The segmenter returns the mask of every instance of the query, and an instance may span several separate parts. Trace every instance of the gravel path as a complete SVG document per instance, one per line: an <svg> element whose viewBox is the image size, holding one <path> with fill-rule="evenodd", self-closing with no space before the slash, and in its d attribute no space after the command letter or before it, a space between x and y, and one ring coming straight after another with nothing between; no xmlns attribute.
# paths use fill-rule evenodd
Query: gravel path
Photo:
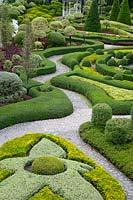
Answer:
<svg viewBox="0 0 133 200"><path fill-rule="evenodd" d="M23 123L17 124L13 126L0 130L0 144L2 144L6 141L13 138L21 136L28 132L38 132L51 133L55 135L57 135L69 140L70 141L74 144L82 151L97 162L99 164L119 181L123 187L127 197L127 200L133 200L133 185L131 181L122 173L117 169L93 148L87 144L84 143L80 138L78 134L78 129L81 124L91 119L91 109L89 109L82 96L75 93L67 90L63 90L71 100L73 104L74 108L74 113L66 117L58 119L52 119L39 121ZM49 58L57 64L57 71L56 73L38 77L33 79L42 82L49 80L52 77L58 74L60 74L68 71L69 69L61 64L56 62L56 59L57 60L62 56L52 56L54 57Z"/></svg>

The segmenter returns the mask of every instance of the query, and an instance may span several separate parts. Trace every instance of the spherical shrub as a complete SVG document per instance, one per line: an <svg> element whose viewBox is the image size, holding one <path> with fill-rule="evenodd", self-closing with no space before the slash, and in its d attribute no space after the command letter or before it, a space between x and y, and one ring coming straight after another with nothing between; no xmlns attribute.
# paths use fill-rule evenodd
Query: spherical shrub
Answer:
<svg viewBox="0 0 133 200"><path fill-rule="evenodd" d="M51 85L45 84L43 86L42 84L39 88L40 91L43 92L49 92L53 90L53 87Z"/></svg>
<svg viewBox="0 0 133 200"><path fill-rule="evenodd" d="M83 66L87 67L91 67L91 62L88 60L84 60L82 64Z"/></svg>
<svg viewBox="0 0 133 200"><path fill-rule="evenodd" d="M132 74L131 70L126 70L122 73L127 74Z"/></svg>
<svg viewBox="0 0 133 200"><path fill-rule="evenodd" d="M3 67L4 70L8 70L12 68L12 61L8 60L5 60Z"/></svg>
<svg viewBox="0 0 133 200"><path fill-rule="evenodd" d="M22 57L20 55L16 54L15 53L12 57L12 62L17 62L18 63L22 61Z"/></svg>
<svg viewBox="0 0 133 200"><path fill-rule="evenodd" d="M25 35L25 31L18 31L14 38L14 39L17 45L18 44L20 46L24 45L23 44L24 39Z"/></svg>
<svg viewBox="0 0 133 200"><path fill-rule="evenodd" d="M111 142L115 144L122 144L127 142L128 141L129 133L130 135L131 125L131 121L129 119L123 118L113 118L115 119L111 119L107 121L105 128L105 134L106 140Z"/></svg>
<svg viewBox="0 0 133 200"><path fill-rule="evenodd" d="M64 172L65 171L65 167L63 161L62 161L59 159L55 157L49 156L43 156L45 157L41 157L34 160L31 167L31 171L36 174L45 175L52 175Z"/></svg>
<svg viewBox="0 0 133 200"><path fill-rule="evenodd" d="M110 76L105 76L104 79L107 80L112 80L112 77Z"/></svg>
<svg viewBox="0 0 133 200"><path fill-rule="evenodd" d="M117 66L117 63L114 58L111 58L107 63L108 66Z"/></svg>
<svg viewBox="0 0 133 200"><path fill-rule="evenodd" d="M43 47L43 46L42 42L38 41L35 41L34 45L36 49L42 49Z"/></svg>
<svg viewBox="0 0 133 200"><path fill-rule="evenodd" d="M112 109L108 104L102 103L98 103L100 104L97 104L93 107L92 112L92 116L91 121L93 125L99 127L103 127L105 126L107 121L112 118Z"/></svg>
<svg viewBox="0 0 133 200"><path fill-rule="evenodd" d="M89 51L91 54L95 52L96 51L92 48L88 48L87 51Z"/></svg>
<svg viewBox="0 0 133 200"><path fill-rule="evenodd" d="M37 54L32 54L30 59L30 63L32 68L38 68L43 66L43 60L41 56Z"/></svg>
<svg viewBox="0 0 133 200"><path fill-rule="evenodd" d="M104 54L104 50L102 49L97 49L96 52L97 55L103 55Z"/></svg>
<svg viewBox="0 0 133 200"><path fill-rule="evenodd" d="M118 61L118 65L127 66L128 64L128 60L124 58Z"/></svg>
<svg viewBox="0 0 133 200"><path fill-rule="evenodd" d="M115 56L116 58L121 59L123 58L124 54L123 52L117 52Z"/></svg>
<svg viewBox="0 0 133 200"><path fill-rule="evenodd" d="M52 46L63 46L65 42L65 38L61 33L57 32L50 32L48 35L48 43Z"/></svg>
<svg viewBox="0 0 133 200"><path fill-rule="evenodd" d="M129 64L133 64L133 52L129 53L126 55L126 58L129 60Z"/></svg>
<svg viewBox="0 0 133 200"><path fill-rule="evenodd" d="M108 50L107 53L113 55L111 56L115 56L115 52L112 50Z"/></svg>
<svg viewBox="0 0 133 200"><path fill-rule="evenodd" d="M121 74L115 74L114 77L115 80L123 80L123 75Z"/></svg>
<svg viewBox="0 0 133 200"><path fill-rule="evenodd" d="M72 59L71 64L71 68L73 69L75 65L78 65L79 64L77 60L76 59Z"/></svg>

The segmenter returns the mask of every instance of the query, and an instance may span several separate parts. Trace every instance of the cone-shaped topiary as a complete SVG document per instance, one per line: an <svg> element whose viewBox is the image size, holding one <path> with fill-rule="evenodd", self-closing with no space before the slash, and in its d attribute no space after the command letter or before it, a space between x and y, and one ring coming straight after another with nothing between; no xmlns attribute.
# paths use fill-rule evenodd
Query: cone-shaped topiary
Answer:
<svg viewBox="0 0 133 200"><path fill-rule="evenodd" d="M84 28L86 31L96 32L100 32L101 28L99 16L98 11L98 5L97 0L93 0L88 14L86 20Z"/></svg>
<svg viewBox="0 0 133 200"><path fill-rule="evenodd" d="M102 103L98 103L100 104L97 104L93 107L92 112L92 116L91 121L94 126L103 127L105 126L107 121L112 118L112 109L108 104Z"/></svg>
<svg viewBox="0 0 133 200"><path fill-rule="evenodd" d="M49 156L43 156L45 157L41 157L34 160L31 167L31 171L36 174L45 175L52 175L64 172L65 171L65 167L63 162L59 159L55 157Z"/></svg>
<svg viewBox="0 0 133 200"><path fill-rule="evenodd" d="M131 25L131 21L130 10L128 2L128 0L123 0L121 4L120 11L118 16L117 21L123 23L130 25Z"/></svg>
<svg viewBox="0 0 133 200"><path fill-rule="evenodd" d="M117 21L117 18L119 13L120 5L119 0L114 0L113 3L111 10L110 19L110 20L115 21Z"/></svg>

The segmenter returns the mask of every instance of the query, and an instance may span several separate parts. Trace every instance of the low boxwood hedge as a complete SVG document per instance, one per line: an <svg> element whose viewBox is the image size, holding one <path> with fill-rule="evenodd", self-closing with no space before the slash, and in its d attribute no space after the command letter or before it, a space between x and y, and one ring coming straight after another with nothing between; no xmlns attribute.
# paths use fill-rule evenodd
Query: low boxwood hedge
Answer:
<svg viewBox="0 0 133 200"><path fill-rule="evenodd" d="M111 142L109 142L107 141L105 136L104 129L98 128L93 126L91 122L87 122L83 124L82 124L79 129L79 133L82 139L87 143L91 145L96 148L96 149L108 159L118 168L124 173L131 179L133 179L133 159L132 161L133 154L132 156L133 148L133 141L123 144L115 144L115 145Z"/></svg>
<svg viewBox="0 0 133 200"><path fill-rule="evenodd" d="M1 107L0 108L0 114L1 112L0 119L0 129L10 126L14 124L23 122L39 120L57 118L63 117L68 115L72 113L73 112L73 108L72 104L66 95L60 90L53 87L53 90L49 92L41 92L38 85L38 87L34 87L30 89L29 94L29 95L33 97L31 100L24 101L13 104L8 105Z"/></svg>
<svg viewBox="0 0 133 200"><path fill-rule="evenodd" d="M72 160L78 161L89 165L93 167L93 169L92 170L88 172L83 174L84 178L94 185L96 188L101 194L105 200L111 200L109 199L116 200L125 200L125 195L119 183L110 175L102 168L98 165L90 158L88 157L79 150L73 145L69 142L62 138L48 134L30 134L26 135L22 136L24 137L17 138L13 140L9 141L0 147L0 152L1 152L0 156L0 160L4 158L2 154L3 153L4 155L6 151L6 156L4 157L8 157L10 154L9 158L10 157L26 156L26 155L31 148L33 146L44 137L52 141L60 146L66 151L67 155L67 159ZM38 198L35 199L39 199L40 196L41 198L41 189L39 192L34 195ZM42 189L47 192L50 192L48 188L48 190ZM46 199L49 200L49 196L48 194L48 198L46 194ZM34 196L30 198L34 200ZM54 196L54 194L51 195ZM23 147L24 144L24 149ZM13 152L12 150L13 147Z"/></svg>

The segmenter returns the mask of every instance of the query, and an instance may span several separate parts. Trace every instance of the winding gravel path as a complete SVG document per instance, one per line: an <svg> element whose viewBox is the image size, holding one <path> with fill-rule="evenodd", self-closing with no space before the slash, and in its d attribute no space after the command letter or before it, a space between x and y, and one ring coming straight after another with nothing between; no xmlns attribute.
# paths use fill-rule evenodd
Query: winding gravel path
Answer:
<svg viewBox="0 0 133 200"><path fill-rule="evenodd" d="M81 124L91 119L91 109L89 109L82 96L75 93L67 90L63 90L67 95L69 97L73 104L74 110L73 114L70 115L66 117L58 119L52 119L32 122L22 123L0 130L0 144L2 144L8 140L17 137L21 136L28 132L38 132L51 133L55 135L57 135L69 140L70 141L74 144L82 151L97 162L99 164L107 171L117 179L121 184L122 185L127 197L127 200L133 200L133 183L122 173L117 169L108 161L94 149L89 145L84 143L80 138L78 133L78 129ZM38 77L33 79L42 82L49 80L52 77L58 74L60 74L68 71L69 69L65 66L59 63L57 63L57 60L61 58L61 56L54 56L49 59L57 64L57 71L56 73Z"/></svg>

